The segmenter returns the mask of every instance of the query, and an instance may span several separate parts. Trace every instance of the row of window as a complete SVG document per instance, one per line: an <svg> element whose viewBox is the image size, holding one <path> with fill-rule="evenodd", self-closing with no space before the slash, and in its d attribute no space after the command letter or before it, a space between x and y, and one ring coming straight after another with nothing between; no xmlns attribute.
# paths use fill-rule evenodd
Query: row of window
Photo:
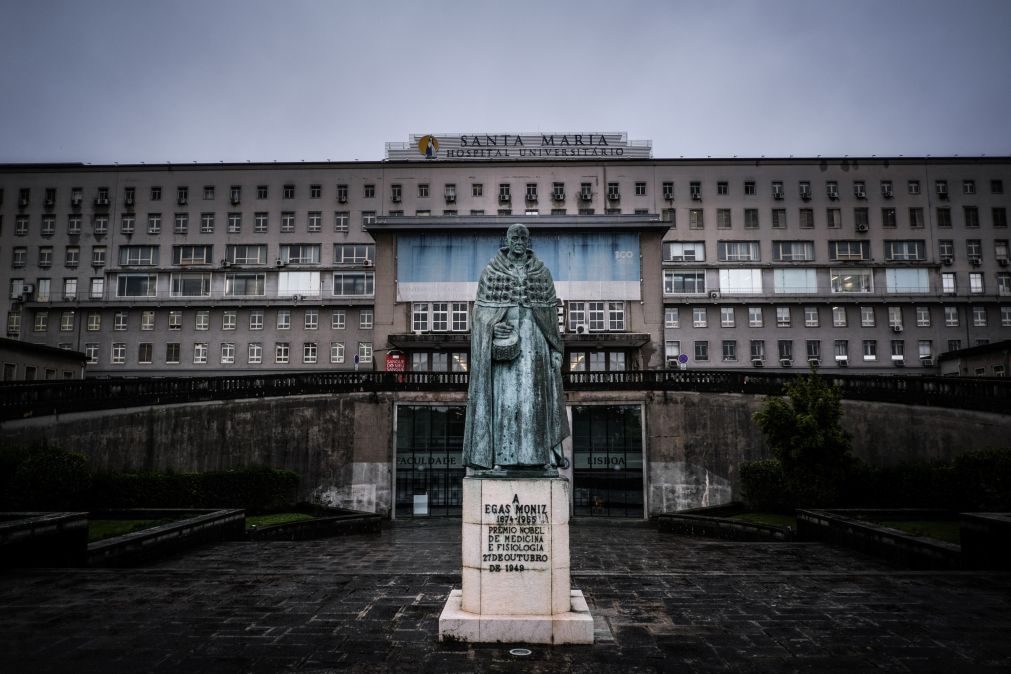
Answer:
<svg viewBox="0 0 1011 674"><path fill-rule="evenodd" d="M98 187L95 193L94 206L107 208L110 204L110 188ZM852 183L853 196L859 199L867 198L867 181L855 179ZM797 183L798 197L809 200L812 195L812 181L802 180ZM620 182L606 182L607 200L620 200L621 190ZM190 199L190 186L176 186L176 204L187 205ZM943 199L949 194L949 181L945 179L934 180L934 193ZM229 202L234 205L241 203L243 191L241 184L228 187ZM961 181L961 193L969 197L978 193L975 179L965 179ZM826 180L825 193L830 200L839 198L839 180ZM552 182L551 199L558 201L565 200L565 182ZM137 202L136 187L126 186L123 192L123 204L130 207ZM770 194L776 199L785 198L784 180L772 180ZM882 180L878 182L881 196L886 199L894 196L893 180ZM31 204L31 188L20 188L18 192L18 206L23 209ZM55 206L57 199L57 188L44 188L43 204L47 207ZM336 184L334 197L342 204L348 200L349 184ZM529 181L525 186L525 198L529 201L537 201L539 184ZM83 187L74 187L70 189L72 206L79 207L84 199ZM296 199L297 188L295 184L284 184L281 189L282 200ZM921 195L921 181L917 179L906 180L906 190L909 195ZM416 183L416 198L429 198L432 194L430 183ZM203 201L214 201L217 195L216 185L204 185L201 191ZM448 201L455 201L457 194L456 183L446 183L443 188L443 197ZM311 199L322 199L324 190L322 184L309 184L307 196ZM675 182L667 181L662 183L663 198L672 201L675 197ZM701 199L703 182L689 181L689 192L693 200ZM746 196L758 195L757 181L745 180L741 192ZM990 179L989 184L991 194L1000 195L1004 194L1003 179ZM362 198L371 199L376 198L376 183L365 183L362 187ZM392 201L399 202L403 197L403 184L392 183L390 191ZM150 186L148 196L150 202L162 201L163 191L161 186ZM647 181L634 181L632 188L635 196L647 196ZM580 184L579 197L588 201L592 196L592 183L584 182ZM511 183L498 183L500 201L511 198ZM270 189L268 185L256 185L255 199L264 200L269 198ZM730 181L716 181L716 195L730 195ZM483 197L484 183L471 183L472 197ZM0 189L0 204L4 190Z"/></svg>
<svg viewBox="0 0 1011 674"><path fill-rule="evenodd" d="M273 346L273 364L288 364L294 362L291 342L276 342ZM238 350L242 346L232 342L225 342L218 345L219 363L223 365L236 364ZM264 364L264 345L259 342L251 342L245 345L245 363L251 365ZM178 364L182 362L182 344L177 342L164 343L163 364ZM141 365L154 364L155 343L145 342L137 345L136 363ZM109 363L113 365L127 365L127 343L114 341L111 345ZM208 364L210 356L210 345L205 342L198 342L191 345L192 364ZM319 362L319 343L305 341L302 345L301 364L311 365ZM373 352L372 342L358 342L354 359L356 363L368 364L372 362ZM330 342L329 362L333 364L345 363L345 342ZM100 364L101 345L97 343L85 343L84 350L89 366Z"/></svg>
<svg viewBox="0 0 1011 674"><path fill-rule="evenodd" d="M872 225L870 207L854 207L851 225L858 231L867 233ZM771 229L786 229L792 226L789 220L791 211L785 208L773 208L770 212ZM797 212L795 226L801 229L817 228L815 208L799 208ZM733 229L735 220L734 208L716 208L715 213L717 229ZM890 229L899 227L899 210L892 207L880 208L880 227ZM963 206L962 211L962 226L972 229L980 227L980 212L977 206ZM843 208L826 208L823 226L829 229L843 228ZM925 228L924 208L912 207L906 210L907 219L904 224L913 229ZM760 229L762 225L759 208L743 208L743 229ZM688 229L705 229L705 208L688 209ZM936 207L936 227L951 228L953 221L951 207ZM1007 228L1007 210L1003 207L994 207L989 210L993 228ZM662 219L677 228L677 209L669 208L662 211Z"/></svg>
<svg viewBox="0 0 1011 674"><path fill-rule="evenodd" d="M976 327L986 327L989 323L989 308L984 306L973 306L965 309L971 317L971 324ZM816 328L821 326L820 308L815 306L806 306L801 309L803 327ZM774 307L776 327L791 328L794 322L794 310L789 306ZM709 306L691 307L691 326L695 328L709 328ZM766 308L759 306L747 307L747 325L751 328L764 328ZM855 308L859 315L860 327L877 327L877 310L869 305ZM849 327L849 314L855 309L835 305L831 310L833 327ZM720 328L737 328L737 307L719 307ZM900 330L904 329L903 309L898 306L888 306L887 311L887 323L890 328ZM665 307L665 329L681 329L681 307ZM958 306L946 305L942 310L945 327L958 327L960 323L960 310ZM931 327L930 307L918 306L914 308L914 320L916 327L925 328ZM1011 327L1011 304L998 307L1000 326Z"/></svg>
<svg viewBox="0 0 1011 674"><path fill-rule="evenodd" d="M779 294L819 294L819 271L815 269L771 269L747 268L710 270L718 275L718 284L714 286L706 282L710 274L704 269L664 270L663 275L663 290L665 295L738 294L763 294L768 280L762 281L766 271L771 274L773 292ZM931 270L924 268L884 269L884 292L894 294L925 294L931 292ZM851 293L875 293L875 271L867 268L828 269L829 290L832 294ZM984 294L986 290L984 272L968 272L968 292L973 295ZM940 272L941 292L946 295L956 294L958 290L957 272ZM995 272L996 294L1011 295L1011 272Z"/></svg>
<svg viewBox="0 0 1011 674"><path fill-rule="evenodd" d="M761 242L757 240L741 240L729 241L721 240L716 242L718 262L761 262ZM811 240L770 241L772 249L772 260L776 262L815 262L815 242ZM857 261L872 260L871 242L865 239L828 240L828 258L833 261ZM923 261L927 259L925 240L883 240L884 257L885 261ZM705 241L676 241L663 243L663 262L705 262ZM965 243L967 259L978 265L983 257L983 243L981 239L967 239ZM1007 265L1009 258L1009 239L994 239L993 244L994 257L1001 265ZM953 260L955 253L953 239L939 239L938 251L940 260Z"/></svg>
<svg viewBox="0 0 1011 674"><path fill-rule="evenodd" d="M305 330L316 330L320 328L321 310L314 308L302 311L302 325ZM126 331L130 329L131 312L123 310L112 312L112 330L117 331ZM182 330L184 326L184 313L180 310L171 310L166 313L167 323L160 328L171 331ZM274 315L274 327L278 330L292 329L292 309L277 309ZM139 330L152 331L158 329L156 312L152 310L139 311ZM76 328L76 311L66 310L59 313L59 331L72 333ZM236 330L238 325L238 310L223 310L220 316L220 329L224 331ZM193 330L205 331L210 329L211 315L209 310L198 310L193 313ZM46 332L49 328L49 310L36 310L33 315L33 332ZM99 311L88 311L85 318L86 331L101 331L103 327L103 313ZM260 309L249 310L248 329L254 331L264 329L265 310ZM334 330L344 330L346 326L346 309L330 310L330 327ZM362 309L358 312L360 329L368 330L373 328L374 314L372 309Z"/></svg>
<svg viewBox="0 0 1011 674"><path fill-rule="evenodd" d="M765 340L749 340L749 358L754 365L764 365L768 357ZM847 366L850 356L849 340L841 339L832 341L832 355L837 365ZM778 340L776 344L779 365L792 365L795 359L793 340ZM917 340L916 345L917 357L925 367L932 367L934 351L932 340ZM736 362L744 356L739 357L737 340L722 340L720 344L721 350L720 359L725 362ZM906 344L904 340L890 340L888 344L890 356L889 360L898 364L904 364L906 356ZM861 340L861 355L864 362L875 362L879 360L878 340ZM805 340L805 357L807 362L822 363L821 340ZM668 366L673 366L682 353L681 340L670 340L665 343L665 356ZM709 340L697 340L692 343L692 353L695 361L710 361ZM949 340L948 351L961 349L961 340ZM1004 376L1002 370L997 376ZM986 339L979 342L986 343Z"/></svg>

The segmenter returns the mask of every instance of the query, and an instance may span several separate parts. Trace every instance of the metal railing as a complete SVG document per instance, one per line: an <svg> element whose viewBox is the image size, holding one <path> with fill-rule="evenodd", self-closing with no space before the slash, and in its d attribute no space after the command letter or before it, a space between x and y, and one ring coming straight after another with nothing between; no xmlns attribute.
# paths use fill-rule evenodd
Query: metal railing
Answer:
<svg viewBox="0 0 1011 674"><path fill-rule="evenodd" d="M351 393L467 391L468 375L464 373L330 372L206 377L130 378L101 378L65 381L7 383L0 385L0 420L110 409L234 399ZM1011 379L914 376L822 375L839 388L844 399L874 401L1004 413L1011 413ZM646 371L566 373L563 377L566 391L683 391L756 395L782 395L785 384L805 373L759 373L739 371L707 371L652 370Z"/></svg>

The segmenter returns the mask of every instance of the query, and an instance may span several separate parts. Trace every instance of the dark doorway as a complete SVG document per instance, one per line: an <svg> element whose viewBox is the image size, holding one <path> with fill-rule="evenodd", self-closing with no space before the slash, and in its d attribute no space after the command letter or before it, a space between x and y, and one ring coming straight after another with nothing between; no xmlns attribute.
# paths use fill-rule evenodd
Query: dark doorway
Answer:
<svg viewBox="0 0 1011 674"><path fill-rule="evenodd" d="M572 406L573 469L574 511L577 516L621 517L644 517L641 408L637 406L588 406Z"/></svg>
<svg viewBox="0 0 1011 674"><path fill-rule="evenodd" d="M397 405L396 475L396 517L440 517L461 515L462 482L465 472L462 462L462 443L464 430L465 408L460 406Z"/></svg>

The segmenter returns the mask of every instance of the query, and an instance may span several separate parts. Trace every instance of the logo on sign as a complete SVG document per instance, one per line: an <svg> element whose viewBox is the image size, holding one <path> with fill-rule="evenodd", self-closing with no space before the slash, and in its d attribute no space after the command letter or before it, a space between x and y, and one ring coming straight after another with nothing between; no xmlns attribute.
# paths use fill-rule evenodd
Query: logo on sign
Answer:
<svg viewBox="0 0 1011 674"><path fill-rule="evenodd" d="M426 159L435 159L439 149L439 140L434 136L430 134L421 137L418 142L418 148L420 153L425 156Z"/></svg>

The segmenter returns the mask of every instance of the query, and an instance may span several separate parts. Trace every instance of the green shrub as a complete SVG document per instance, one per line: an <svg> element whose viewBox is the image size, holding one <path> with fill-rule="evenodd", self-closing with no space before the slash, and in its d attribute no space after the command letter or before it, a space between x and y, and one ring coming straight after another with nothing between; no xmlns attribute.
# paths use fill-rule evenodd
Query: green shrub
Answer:
<svg viewBox="0 0 1011 674"><path fill-rule="evenodd" d="M49 511L80 510L87 509L87 501L90 490L91 476L86 457L82 454L63 451L54 447L42 446L28 451L26 456L19 462L7 487L7 507L18 510Z"/></svg>
<svg viewBox="0 0 1011 674"><path fill-rule="evenodd" d="M758 511L780 512L792 510L793 499L788 492L785 476L780 462L774 458L743 463L740 467L740 475L743 499L749 508Z"/></svg>

